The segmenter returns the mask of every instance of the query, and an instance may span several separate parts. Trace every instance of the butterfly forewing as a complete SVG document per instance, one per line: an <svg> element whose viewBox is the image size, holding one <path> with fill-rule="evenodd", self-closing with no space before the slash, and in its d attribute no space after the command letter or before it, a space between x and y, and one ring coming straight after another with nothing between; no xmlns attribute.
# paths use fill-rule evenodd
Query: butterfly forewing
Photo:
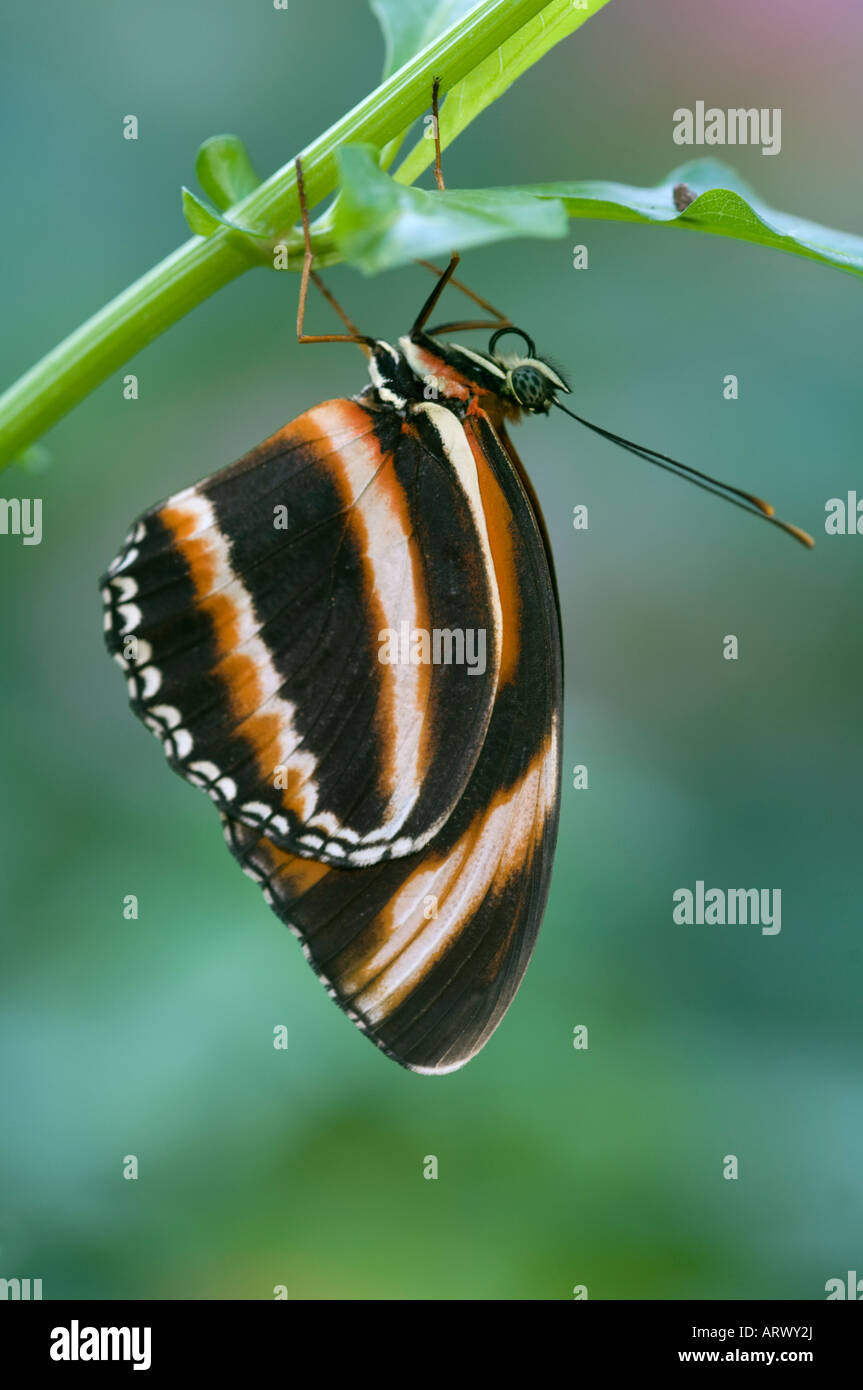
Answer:
<svg viewBox="0 0 863 1390"><path fill-rule="evenodd" d="M427 421L408 426L396 412L369 401L336 400L309 411L228 469L156 507L139 520L103 582L108 647L127 671L132 709L160 738L173 769L206 791L230 820L265 833L271 845L333 864L366 865L412 853L434 837L464 793L486 735L499 678L502 647L500 598L474 471L455 468L429 445Z"/></svg>
<svg viewBox="0 0 863 1390"><path fill-rule="evenodd" d="M539 514L522 480L520 466L505 437L482 410L475 409L462 421L443 405L428 404L415 411L415 427L428 453L442 466L463 475L473 461L500 605L502 632L499 678L487 733L468 783L447 821L419 852L369 868L347 869L297 858L260 833L228 816L225 827L229 846L248 873L260 883L274 911L300 936L306 956L341 1007L381 1049L407 1067L422 1072L451 1072L474 1056L501 1021L525 973L545 907L558 822L560 775L561 644L553 573Z"/></svg>

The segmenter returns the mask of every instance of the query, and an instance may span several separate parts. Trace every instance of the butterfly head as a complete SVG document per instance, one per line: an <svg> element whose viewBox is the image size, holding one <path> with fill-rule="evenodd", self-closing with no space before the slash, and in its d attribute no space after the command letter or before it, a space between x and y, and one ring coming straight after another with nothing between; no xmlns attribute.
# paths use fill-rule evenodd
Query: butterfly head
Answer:
<svg viewBox="0 0 863 1390"><path fill-rule="evenodd" d="M501 394L522 410L531 413L548 413L558 392L570 393L570 388L558 371L547 361L537 356L533 340L518 328L504 327L494 333L489 341L488 358L502 373L503 380L499 389ZM498 343L506 334L522 339L524 350L519 353L506 353L498 350Z"/></svg>
<svg viewBox="0 0 863 1390"><path fill-rule="evenodd" d="M545 359L538 356L532 339L521 330L510 325L494 331L486 353L458 344L433 344L441 360L458 372L461 380L474 383L480 390L499 399L516 418L519 413L547 414L559 393L570 393L570 388L558 370ZM506 335L521 340L522 351L507 351L498 345ZM424 337L425 346L430 346L433 340Z"/></svg>
<svg viewBox="0 0 863 1390"><path fill-rule="evenodd" d="M439 337L416 330L398 341L406 362L424 385L426 400L431 390L437 395L466 402L478 397L485 409L492 409L496 400L502 408L505 418L517 419L521 413L546 414L557 401L557 393L570 393L570 388L558 370L547 360L537 356L533 341L520 329L507 325L494 331L486 352L455 343L442 341ZM508 352L497 344L507 335L520 339L522 352Z"/></svg>

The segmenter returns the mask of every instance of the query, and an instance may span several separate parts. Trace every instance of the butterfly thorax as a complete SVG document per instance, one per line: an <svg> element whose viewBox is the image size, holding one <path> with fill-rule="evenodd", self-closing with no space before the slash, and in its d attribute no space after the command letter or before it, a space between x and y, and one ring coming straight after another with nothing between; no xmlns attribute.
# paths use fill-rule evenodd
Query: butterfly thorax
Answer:
<svg viewBox="0 0 863 1390"><path fill-rule="evenodd" d="M416 373L422 377L428 389L437 393L437 398L447 401L460 401L480 409L498 424L505 420L518 421L523 413L520 405L508 394L504 375L498 371L497 366L479 354L455 344L443 343L425 334L415 334L401 339L399 345Z"/></svg>
<svg viewBox="0 0 863 1390"><path fill-rule="evenodd" d="M549 361L538 356L531 337L513 325L504 324L493 333L486 352L453 343L446 343L418 328L398 340L398 349L380 339L373 343L369 366L372 390L363 397L375 396L380 407L409 415L434 400L462 418L469 413L483 413L498 427L506 420L517 421L523 413L548 415L560 392L569 393L570 388L560 373ZM509 354L497 349L498 342L508 336L521 340L525 350Z"/></svg>
<svg viewBox="0 0 863 1390"><path fill-rule="evenodd" d="M478 395L478 387L455 368L449 366L440 352L412 350L410 358L404 350L405 345L412 346L409 339L401 339L397 348L382 340L377 342L369 360L370 389L363 393L363 401L372 401L382 409L395 411L407 417L415 414L430 402L437 402L449 409L459 418L463 418L470 404Z"/></svg>

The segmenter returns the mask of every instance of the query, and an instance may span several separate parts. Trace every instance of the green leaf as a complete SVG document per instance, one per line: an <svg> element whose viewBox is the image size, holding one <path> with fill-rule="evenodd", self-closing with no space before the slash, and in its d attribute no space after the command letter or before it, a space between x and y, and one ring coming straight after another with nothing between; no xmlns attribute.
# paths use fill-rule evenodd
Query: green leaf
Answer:
<svg viewBox="0 0 863 1390"><path fill-rule="evenodd" d="M477 0L370 0L370 5L382 28L386 46L386 56L383 77L388 77L476 6Z"/></svg>
<svg viewBox="0 0 863 1390"><path fill-rule="evenodd" d="M649 223L693 229L783 250L863 275L863 236L830 229L767 206L732 169L713 159L701 159L680 166L655 188L641 188L611 182L593 181L543 184L526 187L521 191L543 199L561 200L571 217ZM675 205L674 190L684 184L695 197L681 212Z"/></svg>
<svg viewBox="0 0 863 1390"><path fill-rule="evenodd" d="M208 207L186 187L182 186L182 202L184 215L191 230L197 235L208 237L220 229L226 229L247 238L254 238L260 241L272 241L271 235L266 232L258 231L240 226ZM260 254L260 248L256 248L256 254Z"/></svg>
<svg viewBox="0 0 863 1390"><path fill-rule="evenodd" d="M450 90L440 114L441 147L447 147L478 115L498 98L524 72L541 58L550 49L577 29L606 4L609 0L553 0ZM432 163L434 156L433 140L421 138L397 169L395 176L400 183L411 184ZM393 7L400 5L403 0L390 0Z"/></svg>
<svg viewBox="0 0 863 1390"><path fill-rule="evenodd" d="M198 305L264 259L262 253L250 254L254 240L235 235L232 228L224 227L208 237L193 236L100 309L0 395L0 467L13 458L138 351ZM306 188L313 207L335 190L338 173L337 150L346 143L367 141L382 149L427 110L433 78L439 74L447 91L542 9L544 0L484 0L406 65L310 142L302 152ZM292 229L299 215L295 161L290 159L236 206L237 220L293 241Z"/></svg>
<svg viewBox="0 0 863 1390"><path fill-rule="evenodd" d="M187 187L183 186L182 191L182 200L183 212L190 229L194 234L207 237L222 226L222 220L214 213L192 192Z"/></svg>
<svg viewBox="0 0 863 1390"><path fill-rule="evenodd" d="M568 224L564 206L554 199L510 189L433 192L399 185L378 167L373 146L347 146L338 153L343 188L334 211L333 240L341 256L369 274L422 258L514 237L557 237L565 234Z"/></svg>
<svg viewBox="0 0 863 1390"><path fill-rule="evenodd" d="M196 158L196 173L201 186L217 207L224 211L250 194L259 186L260 182L244 144L238 137L231 135L221 135L209 138L201 145Z"/></svg>
<svg viewBox="0 0 863 1390"><path fill-rule="evenodd" d="M713 159L694 160L675 169L660 185L644 188L603 181L562 182L514 187L438 192L408 188L379 170L370 147L353 146L339 152L343 191L335 210L332 244L338 255L371 273L420 258L518 236L554 237L566 233L566 218L625 221L686 228L769 246L863 275L863 236L832 230L765 205L733 169Z"/></svg>
<svg viewBox="0 0 863 1390"><path fill-rule="evenodd" d="M387 78L476 6L476 0L370 0L371 9L378 19L384 35L386 50L383 78ZM406 129L387 143L381 151L379 161L381 167L387 170L395 158L407 133Z"/></svg>

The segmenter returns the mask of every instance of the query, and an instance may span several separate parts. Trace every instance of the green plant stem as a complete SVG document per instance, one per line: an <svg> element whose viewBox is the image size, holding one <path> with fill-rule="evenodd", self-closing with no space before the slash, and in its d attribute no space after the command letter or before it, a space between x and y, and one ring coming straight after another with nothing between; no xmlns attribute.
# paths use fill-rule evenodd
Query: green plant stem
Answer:
<svg viewBox="0 0 863 1390"><path fill-rule="evenodd" d="M217 290L262 260L261 248L229 229L221 228L208 237L193 237L103 308L38 363L0 397L0 466L8 463L139 350ZM542 9L548 0L486 0L374 91L302 152L306 188L310 206L332 193L337 183L336 150L346 141L367 141L380 147L397 136L428 107L433 78L439 75L444 93ZM287 235L300 214L292 159L231 210L231 220L258 232L266 232L275 241Z"/></svg>

